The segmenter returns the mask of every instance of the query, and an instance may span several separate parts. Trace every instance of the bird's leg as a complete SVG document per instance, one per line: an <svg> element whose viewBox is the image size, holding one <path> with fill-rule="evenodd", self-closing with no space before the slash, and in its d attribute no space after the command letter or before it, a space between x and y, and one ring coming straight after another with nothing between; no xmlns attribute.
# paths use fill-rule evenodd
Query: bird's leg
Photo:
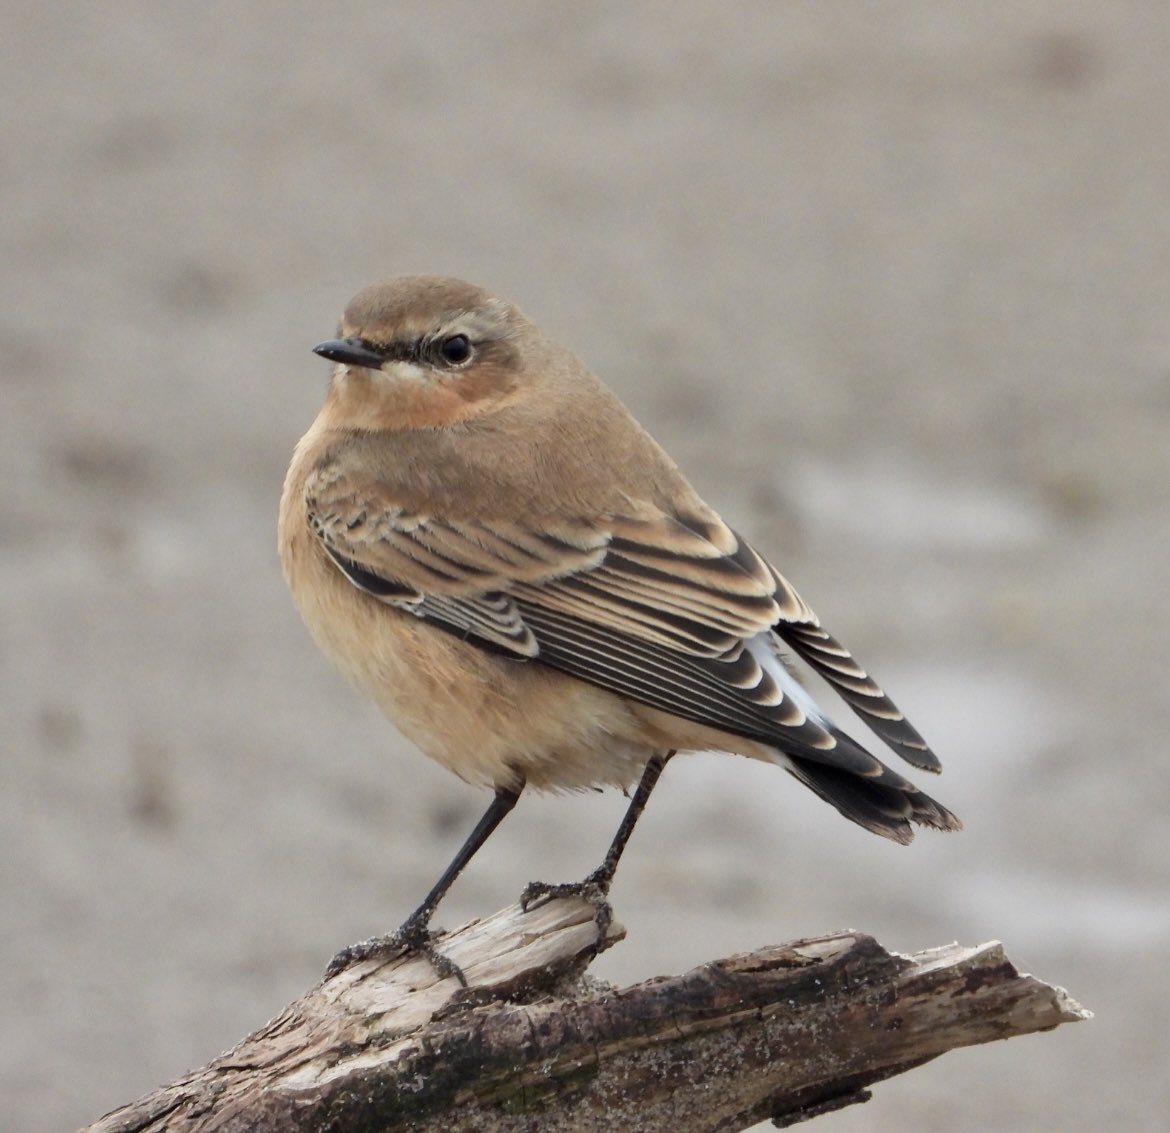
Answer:
<svg viewBox="0 0 1170 1133"><path fill-rule="evenodd" d="M498 788L489 807L425 899L396 932L357 943L338 952L331 961L326 973L327 978L355 962L374 956L388 956L394 953L413 949L423 952L441 976L457 978L466 988L467 982L461 970L434 947L429 927L430 919L441 900L464 868L516 803L523 788L523 782L517 789Z"/></svg>
<svg viewBox="0 0 1170 1133"><path fill-rule="evenodd" d="M674 749L657 753L648 761L638 786L601 865L580 882L555 884L532 882L527 885L520 898L521 907L526 911L533 906L558 897L580 895L591 901L597 909L597 922L603 935L608 927L612 914L605 900L624 849L667 762L675 753Z"/></svg>

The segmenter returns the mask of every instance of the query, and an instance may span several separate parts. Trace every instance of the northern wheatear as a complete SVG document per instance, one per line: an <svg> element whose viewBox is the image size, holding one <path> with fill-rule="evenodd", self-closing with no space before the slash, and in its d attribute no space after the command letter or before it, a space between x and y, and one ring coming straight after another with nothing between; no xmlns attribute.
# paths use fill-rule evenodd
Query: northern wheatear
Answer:
<svg viewBox="0 0 1170 1133"><path fill-rule="evenodd" d="M920 735L778 572L704 503L668 456L576 356L548 338L513 305L459 279L409 275L368 287L348 304L337 337L314 348L336 364L323 409L295 450L280 505L279 546L284 573L302 615L316 641L422 751L467 781L493 788L495 797L483 818L427 898L396 934L347 949L339 963L393 945L427 946L429 920L444 892L527 786L548 791L640 784L603 864L586 882L604 895L634 824L666 760L678 750L719 750L775 763L863 827L904 844L913 838L912 824L958 830L959 819L840 730L785 666L786 647L822 676L892 750L917 768L936 772L940 765Z"/></svg>

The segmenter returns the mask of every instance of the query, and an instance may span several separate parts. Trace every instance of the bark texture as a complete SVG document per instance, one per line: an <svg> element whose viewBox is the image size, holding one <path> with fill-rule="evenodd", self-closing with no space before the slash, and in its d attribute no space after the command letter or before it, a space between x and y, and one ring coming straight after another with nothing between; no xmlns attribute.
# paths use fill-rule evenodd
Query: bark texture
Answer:
<svg viewBox="0 0 1170 1133"><path fill-rule="evenodd" d="M616 990L583 975L592 956L624 935L612 924L601 939L591 905L575 898L555 900L525 914L516 905L443 937L441 949L465 970L470 988L437 976L426 959L415 954L362 962L324 981L217 1060L89 1125L89 1133L158 1133L439 1131L613 1131L704 1133L739 1130L770 1117L785 1126L869 1097L867 1086L921 1064L950 1049L1042 1030L1090 1016L1063 991L1016 971L997 942L969 948L954 944L911 955L890 954L868 935L850 932L776 945Z"/></svg>

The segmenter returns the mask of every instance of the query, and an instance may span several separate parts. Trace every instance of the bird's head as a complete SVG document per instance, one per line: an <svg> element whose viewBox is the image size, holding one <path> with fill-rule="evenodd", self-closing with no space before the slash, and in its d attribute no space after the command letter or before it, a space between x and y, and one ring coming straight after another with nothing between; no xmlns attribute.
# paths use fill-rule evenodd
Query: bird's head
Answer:
<svg viewBox="0 0 1170 1133"><path fill-rule="evenodd" d="M437 276L401 276L365 288L346 306L337 337L314 346L314 352L338 364L332 376L330 398L332 423L341 427L393 431L445 427L495 411L508 403L524 388L526 345L539 338L539 332L514 306L475 286L456 279Z"/></svg>

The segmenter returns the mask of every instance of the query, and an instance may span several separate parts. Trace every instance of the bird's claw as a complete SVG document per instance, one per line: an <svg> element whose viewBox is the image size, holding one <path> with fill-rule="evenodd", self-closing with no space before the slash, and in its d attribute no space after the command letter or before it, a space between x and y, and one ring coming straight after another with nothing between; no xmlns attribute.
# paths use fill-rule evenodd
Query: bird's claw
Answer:
<svg viewBox="0 0 1170 1133"><path fill-rule="evenodd" d="M456 979L465 989L469 984L461 968L437 949L433 936L425 924L408 922L395 932L356 943L343 948L332 958L324 974L327 979L358 962L373 958L387 960L412 951L418 952L425 956L440 977Z"/></svg>
<svg viewBox="0 0 1170 1133"><path fill-rule="evenodd" d="M559 883L531 882L524 889L519 899L521 910L527 912L555 899L569 897L580 897L594 906L594 918L599 934L599 940L603 940L613 918L612 909L607 900L610 879L595 872L578 883Z"/></svg>

